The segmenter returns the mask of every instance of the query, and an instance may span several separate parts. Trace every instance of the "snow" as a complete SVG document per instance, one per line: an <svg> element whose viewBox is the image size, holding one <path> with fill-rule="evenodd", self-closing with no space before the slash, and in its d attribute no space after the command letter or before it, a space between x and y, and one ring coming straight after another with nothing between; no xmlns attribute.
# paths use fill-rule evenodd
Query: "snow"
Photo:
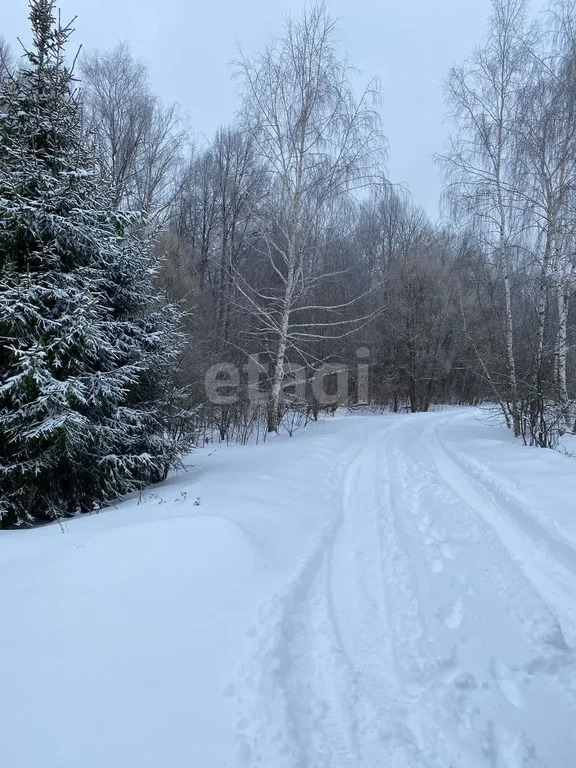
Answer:
<svg viewBox="0 0 576 768"><path fill-rule="evenodd" d="M451 409L417 416L345 414L259 446L202 449L189 458L189 471L99 514L29 531L0 532L0 760L11 768L253 768L562 768L576 765L576 460L552 451L523 448L479 409Z"/></svg>

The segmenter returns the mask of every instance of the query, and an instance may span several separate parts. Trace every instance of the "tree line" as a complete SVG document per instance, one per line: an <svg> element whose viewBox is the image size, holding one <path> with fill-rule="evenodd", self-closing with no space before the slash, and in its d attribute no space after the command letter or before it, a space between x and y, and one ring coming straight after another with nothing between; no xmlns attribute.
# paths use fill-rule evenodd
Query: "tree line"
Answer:
<svg viewBox="0 0 576 768"><path fill-rule="evenodd" d="M450 140L437 161L446 178L441 221L432 221L386 173L387 143L380 117L378 80L369 81L361 93L352 87L352 71L337 47L337 25L322 3L287 21L283 33L255 57L240 57L234 66L242 101L238 115L209 140L196 145L178 105L166 105L151 92L147 69L124 42L109 51L74 55L65 49L72 29L56 23L53 0L31 0L34 45L23 59L0 43L0 481L0 525L23 525L87 510L163 476L201 435L243 440L293 425L295 412L305 420L344 402L423 412L436 403L496 402L513 433L533 445L554 448L563 432L575 430L572 289L575 269L576 7L574 0L555 0L537 20L530 19L526 0L495 0L483 44L446 76L446 101L450 114ZM235 384L234 396L216 401L206 393L207 372L216 370L215 381ZM319 404L313 385L321 371L332 399ZM294 386L293 367L303 372L303 386ZM347 389L338 388L339 371L347 371Z"/></svg>

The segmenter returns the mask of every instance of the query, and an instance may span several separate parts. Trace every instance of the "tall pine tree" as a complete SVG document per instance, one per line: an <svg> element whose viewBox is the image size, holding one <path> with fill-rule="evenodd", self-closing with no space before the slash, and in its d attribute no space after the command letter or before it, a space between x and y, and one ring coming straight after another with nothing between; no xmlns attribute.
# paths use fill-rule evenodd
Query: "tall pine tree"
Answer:
<svg viewBox="0 0 576 768"><path fill-rule="evenodd" d="M72 30L54 20L54 0L30 0L30 18L35 39L22 70L4 84L0 93L0 527L20 527L92 510L126 492L164 478L185 446L170 436L171 400L170 373L180 345L178 310L163 303L153 290L154 271L144 225L137 214L114 210L111 191L88 151L72 72L64 62L64 49Z"/></svg>

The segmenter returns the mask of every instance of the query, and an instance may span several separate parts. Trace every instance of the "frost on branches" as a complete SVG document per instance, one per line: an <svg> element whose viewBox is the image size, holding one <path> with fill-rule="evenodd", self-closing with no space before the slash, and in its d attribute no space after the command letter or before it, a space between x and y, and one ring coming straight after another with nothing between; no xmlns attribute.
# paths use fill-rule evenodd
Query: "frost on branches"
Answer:
<svg viewBox="0 0 576 768"><path fill-rule="evenodd" d="M54 22L53 0L34 0L30 3L34 42L24 69L4 84L0 93L0 528L24 526L92 510L126 492L163 479L185 446L169 435L175 397L169 379L180 344L178 311L153 293L154 274L144 224L137 215L114 210L112 192L90 155L83 134L82 118L71 71L64 64L63 51L71 30Z"/></svg>

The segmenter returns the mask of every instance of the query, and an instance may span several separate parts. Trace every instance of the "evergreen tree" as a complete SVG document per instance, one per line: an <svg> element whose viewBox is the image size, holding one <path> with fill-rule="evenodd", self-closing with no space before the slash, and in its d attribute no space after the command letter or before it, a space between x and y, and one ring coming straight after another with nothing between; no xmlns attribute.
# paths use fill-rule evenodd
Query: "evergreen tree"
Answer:
<svg viewBox="0 0 576 768"><path fill-rule="evenodd" d="M83 137L82 115L71 70L64 63L64 49L72 30L54 21L54 0L30 0L34 41L24 69L5 83L0 92L0 527L19 527L88 511L144 484L163 479L185 446L170 436L171 401L170 372L180 344L177 309L164 305L153 289L154 274L144 224L137 215L113 209L111 188L102 178Z"/></svg>

